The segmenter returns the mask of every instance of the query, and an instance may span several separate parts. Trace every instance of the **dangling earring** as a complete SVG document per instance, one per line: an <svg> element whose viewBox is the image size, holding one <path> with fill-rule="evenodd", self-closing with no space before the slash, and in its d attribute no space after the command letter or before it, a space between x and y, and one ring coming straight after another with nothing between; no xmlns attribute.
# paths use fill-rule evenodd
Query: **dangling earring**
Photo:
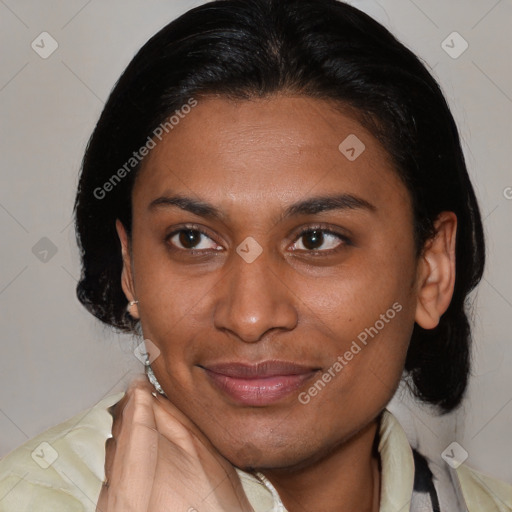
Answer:
<svg viewBox="0 0 512 512"><path fill-rule="evenodd" d="M150 365L148 354L149 353L145 352L145 360L144 364L145 368L145 372L150 382L160 394L166 397L167 397L166 393L165 393L157 379Z"/></svg>

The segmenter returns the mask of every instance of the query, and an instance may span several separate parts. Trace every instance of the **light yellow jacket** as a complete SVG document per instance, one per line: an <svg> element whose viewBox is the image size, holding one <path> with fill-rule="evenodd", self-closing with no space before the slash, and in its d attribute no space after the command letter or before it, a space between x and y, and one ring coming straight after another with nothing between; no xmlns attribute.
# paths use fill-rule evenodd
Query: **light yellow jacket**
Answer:
<svg viewBox="0 0 512 512"><path fill-rule="evenodd" d="M111 435L112 417L107 409L122 398L124 393L118 393L102 400L93 407L50 429L23 444L0 460L0 512L94 512L104 477L105 441ZM410 511L414 477L414 462L411 448L404 431L392 414L386 410L381 421L379 450L382 464L382 476L380 512L406 512ZM490 478L461 464L456 470L449 470L454 481L445 483L457 494L456 505L446 498L444 507L441 492L441 512L512 512L512 486ZM255 512L286 512L277 492L270 482L260 474L253 475L237 469L245 491Z"/></svg>

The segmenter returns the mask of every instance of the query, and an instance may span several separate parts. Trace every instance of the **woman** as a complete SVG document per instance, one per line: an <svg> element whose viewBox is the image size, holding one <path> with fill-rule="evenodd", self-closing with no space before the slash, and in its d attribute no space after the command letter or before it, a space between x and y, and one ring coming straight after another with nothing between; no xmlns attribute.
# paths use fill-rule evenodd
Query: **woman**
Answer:
<svg viewBox="0 0 512 512"><path fill-rule="evenodd" d="M76 201L76 225L83 267L77 295L87 309L106 324L144 338L147 379L136 380L124 394L111 396L82 414L28 442L1 461L0 511L267 511L512 511L512 487L472 470L457 461L440 469L411 448L399 423L386 408L404 374L419 399L445 413L456 409L465 394L470 366L470 330L464 306L466 295L479 283L485 262L481 217L467 172L455 123L439 87L420 61L375 20L336 0L219 0L193 9L161 30L135 56L112 92L86 150Z"/></svg>

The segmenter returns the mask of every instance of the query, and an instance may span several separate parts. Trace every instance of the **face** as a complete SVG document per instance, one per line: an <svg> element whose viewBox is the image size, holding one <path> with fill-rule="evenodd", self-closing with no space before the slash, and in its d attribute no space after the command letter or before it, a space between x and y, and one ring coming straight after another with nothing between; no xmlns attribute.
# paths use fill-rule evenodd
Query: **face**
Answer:
<svg viewBox="0 0 512 512"><path fill-rule="evenodd" d="M373 421L390 400L400 380L414 323L418 297L418 265L414 246L412 209L409 194L397 175L384 148L354 118L320 99L277 96L267 99L236 102L220 98L204 98L149 154L134 186L132 238L123 273L123 287L129 299L136 298L143 334L162 351L151 365L167 396L200 428L226 458L239 467L291 467L328 452ZM291 363L281 366L267 361ZM126 241L118 222L120 237Z"/></svg>

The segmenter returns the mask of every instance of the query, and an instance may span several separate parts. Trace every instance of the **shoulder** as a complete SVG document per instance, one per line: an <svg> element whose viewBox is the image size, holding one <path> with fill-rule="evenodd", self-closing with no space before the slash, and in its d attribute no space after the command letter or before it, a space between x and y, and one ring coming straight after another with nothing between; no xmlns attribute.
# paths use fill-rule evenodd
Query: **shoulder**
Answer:
<svg viewBox="0 0 512 512"><path fill-rule="evenodd" d="M111 434L112 420L108 408L119 401L125 393L123 392L106 397L92 407L79 413L68 420L36 436L8 454L0 460L0 512L31 512L35 510L39 512L94 512L104 477L105 443Z"/></svg>
<svg viewBox="0 0 512 512"><path fill-rule="evenodd" d="M489 477L463 464L456 469L456 472L465 501L470 512L476 511L503 512L508 512L512 511L512 486L500 480Z"/></svg>
<svg viewBox="0 0 512 512"><path fill-rule="evenodd" d="M455 465L448 464L441 456L431 457L435 450L431 448L428 452L431 456L418 452L428 465L441 510L458 510L466 512L512 512L512 486L497 479L489 477L465 464ZM388 461L388 475L383 475L384 488L389 482L389 474L397 475L388 491L388 496L394 496L395 486L400 487L397 482L403 483L407 479L411 480L409 472L415 475L420 468L416 467L418 463L418 458L414 456L414 446L418 446L417 433L413 427L414 423L405 421L406 430L390 410L384 410L379 432L380 438L379 450L384 466ZM408 495L413 485L410 481L406 487ZM406 498L400 497L403 503Z"/></svg>

